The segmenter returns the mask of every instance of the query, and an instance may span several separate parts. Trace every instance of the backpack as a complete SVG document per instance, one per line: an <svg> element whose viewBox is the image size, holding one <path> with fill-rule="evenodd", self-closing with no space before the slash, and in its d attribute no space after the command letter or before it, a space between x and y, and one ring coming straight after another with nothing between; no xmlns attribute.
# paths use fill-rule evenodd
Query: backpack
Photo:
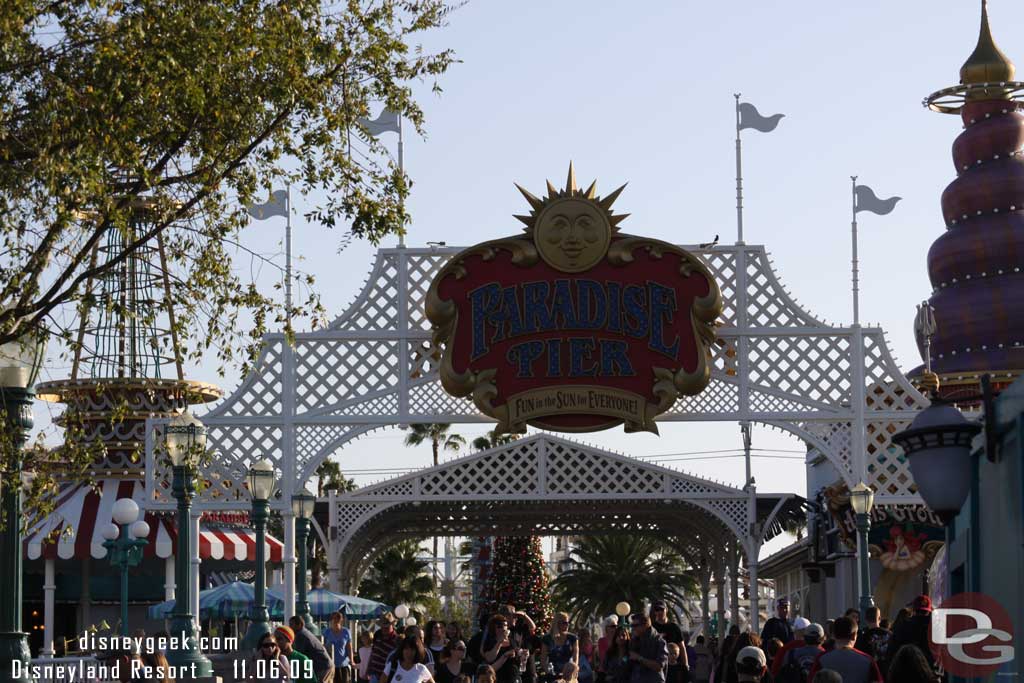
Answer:
<svg viewBox="0 0 1024 683"><path fill-rule="evenodd" d="M820 651L816 648L805 647L788 651L778 679L779 683L808 683L810 672ZM803 650L807 651L797 656L795 654Z"/></svg>

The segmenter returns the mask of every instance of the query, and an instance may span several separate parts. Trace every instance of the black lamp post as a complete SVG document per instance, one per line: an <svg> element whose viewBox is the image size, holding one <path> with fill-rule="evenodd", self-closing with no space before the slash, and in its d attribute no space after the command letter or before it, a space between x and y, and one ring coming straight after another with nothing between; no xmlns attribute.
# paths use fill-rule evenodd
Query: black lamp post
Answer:
<svg viewBox="0 0 1024 683"><path fill-rule="evenodd" d="M33 329L12 342L0 345L0 390L4 409L3 472L0 481L0 505L3 515L3 527L0 531L0 642L0 681L32 681L25 668L31 659L26 635L22 630L22 541L21 532L22 510L22 449L33 424L32 403L35 394L33 387L45 353L45 335ZM15 670L15 661L21 662L20 673Z"/></svg>
<svg viewBox="0 0 1024 683"><path fill-rule="evenodd" d="M296 518L296 553L298 560L298 571L296 576L297 590L296 614L303 618L306 629L316 636L320 636L320 631L310 615L310 606L308 600L306 574L309 549L308 541L312 517L314 512L316 499L312 493L305 489L300 493L293 495L292 500L293 512Z"/></svg>
<svg viewBox="0 0 1024 683"><path fill-rule="evenodd" d="M909 460L910 469L919 492L925 503L948 527L962 508L970 490L972 471L970 454L971 440L981 429L980 425L968 422L959 410L934 396L931 405L919 413L909 428L892 436L892 442L902 447Z"/></svg>
<svg viewBox="0 0 1024 683"><path fill-rule="evenodd" d="M873 504L874 491L862 481L850 491L850 503L856 515L858 535L858 569L860 588L860 594L859 605L861 614L865 614L867 609L874 605L871 589L869 554L869 539L870 521L869 517Z"/></svg>
<svg viewBox="0 0 1024 683"><path fill-rule="evenodd" d="M242 643L243 648L256 649L261 639L271 632L266 604L266 555L265 546L266 526L269 513L269 499L273 492L275 484L275 475L272 463L266 459L262 459L251 466L247 476L249 489L252 499L252 520L256 533L256 543L255 556L256 570L254 604L250 614L250 622Z"/></svg>
<svg viewBox="0 0 1024 683"><path fill-rule="evenodd" d="M148 523L138 518L139 508L135 501L129 498L122 498L115 502L113 510L113 523L108 524L101 533L106 540L102 545L107 549L109 561L120 570L120 604L121 615L120 634L125 637L129 636L128 623L128 570L140 563L150 530Z"/></svg>
<svg viewBox="0 0 1024 683"><path fill-rule="evenodd" d="M170 635L181 639L182 647L166 651L167 662L175 667L190 667L190 672L197 678L212 677L213 670L212 663L201 653L191 610L192 594L189 573L190 524L189 515L192 498L195 492L194 469L198 455L206 450L206 429L200 420L187 412L174 417L165 429L165 447L173 467L172 493L177 501L177 527L178 539L175 560L175 603L170 622Z"/></svg>

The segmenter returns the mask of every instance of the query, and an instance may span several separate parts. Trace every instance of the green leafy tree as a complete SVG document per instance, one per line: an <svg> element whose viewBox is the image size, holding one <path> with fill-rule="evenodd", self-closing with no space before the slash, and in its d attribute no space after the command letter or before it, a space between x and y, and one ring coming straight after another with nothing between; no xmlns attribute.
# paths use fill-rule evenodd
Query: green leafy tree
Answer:
<svg viewBox="0 0 1024 683"><path fill-rule="evenodd" d="M316 494L318 498L324 497L330 489L342 493L352 492L358 488L354 480L343 475L338 462L328 459L322 462L316 470L317 484ZM327 565L326 549L322 543L316 542L319 538L314 535L312 558L310 564L310 583L313 588L319 587L322 583L323 568Z"/></svg>
<svg viewBox="0 0 1024 683"><path fill-rule="evenodd" d="M451 424L437 423L435 424L412 424L404 440L406 446L414 447L429 442L432 448L433 466L437 466L439 462L439 455L441 450L457 452L466 444L465 438L460 435L450 432Z"/></svg>
<svg viewBox="0 0 1024 683"><path fill-rule="evenodd" d="M365 578L360 582L359 591L360 595L382 602L392 607L402 604L407 604L419 619L424 614L428 606L434 604L436 599L434 581L428 572L429 562L419 557L422 543L418 540L406 540L397 543L388 548L374 560Z"/></svg>
<svg viewBox="0 0 1024 683"><path fill-rule="evenodd" d="M625 600L635 609L656 598L664 599L671 609L683 609L687 599L699 593L699 583L677 551L660 539L642 535L605 535L601 536L581 536L570 554L576 566L559 574L551 584L554 603L565 609L577 620L592 618L596 619L614 613L615 604Z"/></svg>
<svg viewBox="0 0 1024 683"><path fill-rule="evenodd" d="M519 438L515 435L509 434L496 434L493 430L484 435L475 438L472 442L473 449L478 450L484 450L508 444Z"/></svg>
<svg viewBox="0 0 1024 683"><path fill-rule="evenodd" d="M451 8L438 0L315 0L208 2L189 0L6 0L0 4L0 344L18 338L30 329L46 328L66 353L77 348L76 319L88 307L86 285L116 271L146 249L162 249L176 311L174 326L182 357L248 365L270 323L285 321L283 307L233 263L233 255L260 258L245 246L246 214L242 205L266 201L270 190L289 182L299 193L318 191L329 198L306 217L327 228L336 227L374 242L405 229L408 183L379 143L357 122L382 106L399 113L413 128L423 132L423 113L412 96L411 83L439 78L455 60L450 51L424 52L415 45L421 34L443 26ZM294 315L324 316L308 277L309 295L294 305ZM118 246L94 258L111 234L119 235ZM45 505L44 497L30 496L29 506ZM61 472L77 468L62 462Z"/></svg>

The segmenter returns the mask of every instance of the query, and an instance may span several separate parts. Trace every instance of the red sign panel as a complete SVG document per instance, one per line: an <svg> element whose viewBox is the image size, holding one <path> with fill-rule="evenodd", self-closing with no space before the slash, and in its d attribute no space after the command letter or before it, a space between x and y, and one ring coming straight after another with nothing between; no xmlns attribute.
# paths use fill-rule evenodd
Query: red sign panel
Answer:
<svg viewBox="0 0 1024 683"><path fill-rule="evenodd" d="M709 345L714 341L714 322L722 307L720 291L703 262L676 246L656 240L620 234L616 226L624 217L611 214L610 207L621 188L604 199L576 188L571 173L566 188L540 199L521 189L534 209L530 216L519 217L527 226L526 234L479 244L456 255L438 274L428 295L427 314L434 327L435 342L444 348L440 373L444 389L458 397L471 396L480 410L498 420L497 432L522 432L527 424L557 431L593 431L625 423L627 431L657 431L654 419L684 394L697 394L706 387L710 376Z"/></svg>

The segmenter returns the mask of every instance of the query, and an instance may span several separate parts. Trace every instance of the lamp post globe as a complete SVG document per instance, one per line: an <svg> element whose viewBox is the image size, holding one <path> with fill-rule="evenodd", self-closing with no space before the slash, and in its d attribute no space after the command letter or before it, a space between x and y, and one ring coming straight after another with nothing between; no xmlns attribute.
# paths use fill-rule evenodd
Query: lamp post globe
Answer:
<svg viewBox="0 0 1024 683"><path fill-rule="evenodd" d="M261 639L271 631L268 611L266 605L266 550L265 546L266 526L269 513L269 499L273 494L275 486L275 473L273 463L264 458L251 465L247 477L247 483L252 500L252 521L256 534L255 563L256 574L254 588L254 603L249 616L250 623L242 641L242 648L256 649Z"/></svg>
<svg viewBox="0 0 1024 683"><path fill-rule="evenodd" d="M177 649L169 649L166 653L168 663L175 667L185 667L198 679L212 676L213 668L211 663L200 651L194 619L195 615L191 614L192 588L190 577L190 516L191 500L195 492L194 469L206 446L206 429L200 420L187 411L171 419L164 429L164 446L172 465L173 474L172 493L177 502L177 543L175 555L175 604L171 617L169 629L171 635L178 638L182 645Z"/></svg>
<svg viewBox="0 0 1024 683"><path fill-rule="evenodd" d="M119 525L124 525L131 524L138 519L139 508L136 502L130 498L121 498L116 501L113 507L112 513L112 517L115 523Z"/></svg>
<svg viewBox="0 0 1024 683"><path fill-rule="evenodd" d="M871 583L869 549L870 513L873 506L874 492L866 483L860 482L850 490L850 503L855 513L858 533L858 570L860 589L859 607L862 615L874 604L871 588Z"/></svg>
<svg viewBox="0 0 1024 683"><path fill-rule="evenodd" d="M980 432L981 426L968 421L959 410L934 397L931 405L919 413L909 428L892 436L892 442L901 447L909 461L909 466L919 493L927 506L948 526L963 507L970 489L972 473L970 451L972 439Z"/></svg>
<svg viewBox="0 0 1024 683"><path fill-rule="evenodd" d="M310 606L308 600L306 572L309 547L310 521L314 514L316 498L307 488L292 496L292 510L296 519L295 551L298 561L298 570L296 574L296 614L302 618L306 628L315 636L320 636L320 631L310 613Z"/></svg>
<svg viewBox="0 0 1024 683"><path fill-rule="evenodd" d="M6 522L0 530L0 635L0 682L33 680L27 673L30 654L26 633L22 630L22 538L20 521L22 516L22 449L33 424L32 409L35 381L45 356L46 335L43 329L32 327L13 340L0 345L0 396L2 394L5 436L10 447L6 451L0 474L0 510ZM16 332L19 321L15 321L12 326ZM15 661L20 662L22 666L15 667Z"/></svg>
<svg viewBox="0 0 1024 683"><path fill-rule="evenodd" d="M615 611L618 616L623 618L627 616L631 611L631 607L629 603L625 601L621 601L615 605Z"/></svg>
<svg viewBox="0 0 1024 683"><path fill-rule="evenodd" d="M410 612L409 607L404 604L399 604L394 611L395 616L400 619L404 619L408 617Z"/></svg>

